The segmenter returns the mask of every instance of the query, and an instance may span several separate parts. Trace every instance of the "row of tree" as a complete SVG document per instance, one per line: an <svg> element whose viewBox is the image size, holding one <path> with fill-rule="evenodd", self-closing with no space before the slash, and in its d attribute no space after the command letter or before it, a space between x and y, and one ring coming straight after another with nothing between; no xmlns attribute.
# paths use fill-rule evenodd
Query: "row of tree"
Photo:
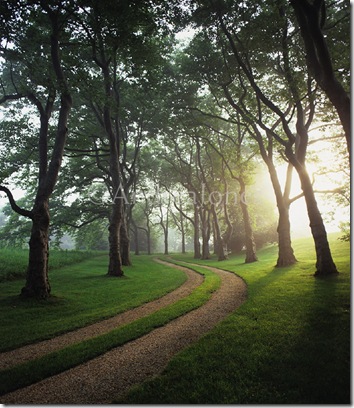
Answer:
<svg viewBox="0 0 354 408"><path fill-rule="evenodd" d="M186 231L192 230L195 257L208 259L211 236L219 260L224 260L232 244L246 249L246 262L257 261L254 227L256 220L266 233L271 228L273 211L260 202L255 212L246 195L261 164L268 169L274 191L278 213L278 266L292 265L296 260L291 244L289 207L297 197L291 197L291 185L294 169L300 179L317 253L316 275L337 273L328 242L323 220L316 201L314 185L306 168L310 129L319 124L324 128L334 123L333 146L345 158L350 151L348 117L350 105L348 94L349 68L348 47L349 17L348 4L342 0L326 5L324 0L291 1L279 0L233 2L192 0L183 5L176 1L134 1L79 0L27 1L17 0L2 4L1 43L2 105L0 190L7 194L12 210L31 221L29 266L23 296L45 298L49 296L48 259L50 234L59 237L65 231L80 231L89 225L108 226L109 258L108 275L123 276L123 265L130 265L130 234L134 237L135 250L139 252L139 239L144 230L149 253L153 223L158 222L163 230L166 253L171 220L180 231L185 243ZM185 27L193 28L193 38L183 46L175 40L175 33ZM14 200L9 182L27 191L25 206ZM288 167L285 185L281 185L276 166L285 161Z"/></svg>

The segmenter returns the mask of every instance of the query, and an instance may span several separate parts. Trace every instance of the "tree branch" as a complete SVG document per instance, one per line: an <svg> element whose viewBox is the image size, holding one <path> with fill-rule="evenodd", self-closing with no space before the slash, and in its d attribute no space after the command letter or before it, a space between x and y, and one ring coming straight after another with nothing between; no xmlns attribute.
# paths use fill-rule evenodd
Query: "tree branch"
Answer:
<svg viewBox="0 0 354 408"><path fill-rule="evenodd" d="M29 211L18 206L11 192L8 188L4 186L0 186L0 191L4 192L7 196L12 209L14 211L20 215L24 216L28 218L33 219L33 215L32 211Z"/></svg>

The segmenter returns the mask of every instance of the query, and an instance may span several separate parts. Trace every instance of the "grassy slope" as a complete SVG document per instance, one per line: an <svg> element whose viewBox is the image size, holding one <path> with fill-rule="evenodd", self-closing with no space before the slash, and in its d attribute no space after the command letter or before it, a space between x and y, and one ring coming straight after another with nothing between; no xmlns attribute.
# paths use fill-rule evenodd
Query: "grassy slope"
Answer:
<svg viewBox="0 0 354 408"><path fill-rule="evenodd" d="M56 334L61 333L116 314L157 298L179 286L184 282L186 278L184 273L175 269L158 264L146 256L134 258L134 265L125 269L125 278L113 278L106 276L107 262L107 256L100 256L95 258L51 272L50 277L53 297L49 300L44 302L21 300L18 295L24 282L20 281L0 282L0 314L1 318L0 351L16 348L21 345L51 337Z"/></svg>
<svg viewBox="0 0 354 408"><path fill-rule="evenodd" d="M332 238L331 245L334 258L340 273L338 277L322 280L314 278L314 253L312 239L304 239L293 242L299 262L295 266L281 269L274 268L277 248L269 248L259 252L260 261L253 264L243 265L243 257L236 257L221 263L211 260L207 264L234 271L246 280L250 297L247 302L200 341L175 357L161 376L133 390L123 403L143 403L166 404L229 403L233 404L248 403L258 404L265 403L322 403L350 403L350 276L349 245ZM177 257L193 261L191 257Z"/></svg>

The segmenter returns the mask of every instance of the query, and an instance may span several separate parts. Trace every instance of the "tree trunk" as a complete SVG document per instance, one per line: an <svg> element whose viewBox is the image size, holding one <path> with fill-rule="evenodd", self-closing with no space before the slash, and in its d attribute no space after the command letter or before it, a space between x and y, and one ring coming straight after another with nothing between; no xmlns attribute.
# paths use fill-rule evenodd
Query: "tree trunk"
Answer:
<svg viewBox="0 0 354 408"><path fill-rule="evenodd" d="M132 265L130 255L130 238L128 233L129 229L127 224L128 222L126 218L127 217L123 217L122 222L120 229L120 233L121 255L121 261L123 266L130 266Z"/></svg>
<svg viewBox="0 0 354 408"><path fill-rule="evenodd" d="M315 276L322 277L333 275L338 273L336 266L333 261L327 237L327 235L323 220L316 201L311 180L306 169L305 165L303 165L294 157L293 152L286 151L287 156L294 166L298 173L301 183L301 187L305 197L312 235L314 240L316 253L316 269Z"/></svg>
<svg viewBox="0 0 354 408"><path fill-rule="evenodd" d="M210 251L209 247L210 233L210 213L207 209L203 209L201 210L202 216L201 214L202 227L201 225L202 233L202 250L201 259L203 260L210 259Z"/></svg>
<svg viewBox="0 0 354 408"><path fill-rule="evenodd" d="M278 229L277 227L278 239L278 257L277 261L276 266L279 267L289 266L297 262L292 246L291 241L290 227L289 212L289 208L285 205L280 208L278 207L279 212Z"/></svg>
<svg viewBox="0 0 354 408"><path fill-rule="evenodd" d="M299 24L306 51L306 57L308 68L337 111L340 120L345 134L349 156L351 155L351 123L350 98L340 82L336 78L325 35L322 29L323 27L325 15L325 0L314 2L294 0L289 0L295 11L296 17Z"/></svg>
<svg viewBox="0 0 354 408"><path fill-rule="evenodd" d="M200 259L201 257L201 251L199 237L200 232L199 229L200 229L199 214L197 205L195 203L194 208L194 259Z"/></svg>
<svg viewBox="0 0 354 408"><path fill-rule="evenodd" d="M136 224L133 219L131 219L133 227L134 232L135 250L135 255L140 255L140 247L139 232L138 228Z"/></svg>
<svg viewBox="0 0 354 408"><path fill-rule="evenodd" d="M49 199L55 187L62 161L68 131L67 127L69 115L72 105L72 99L61 63L59 40L59 34L58 14L52 10L45 3L41 3L41 7L46 11L50 19L52 28L52 33L50 37L51 49L51 58L56 79L60 89L60 107L57 122L57 129L49 165L48 164L48 122L52 112L54 97L53 90L49 90L48 100L45 109L40 102L33 94L29 99L35 103L40 112L41 121L39 141L38 145L39 149L39 169L38 186L36 198L33 208L31 212L32 226L29 244L29 262L27 270L26 283L21 292L21 297L33 297L41 299L45 299L49 297L51 291L48 274L49 240L49 225L50 221L49 208Z"/></svg>
<svg viewBox="0 0 354 408"><path fill-rule="evenodd" d="M164 229L164 255L168 255L169 254L168 239L168 228L167 225Z"/></svg>
<svg viewBox="0 0 354 408"><path fill-rule="evenodd" d="M48 264L49 250L48 246L49 238L49 219L48 200L36 204L33 210L33 214L31 234L29 244L29 262L28 266L25 286L21 289L21 297L34 297L40 299L45 299L49 297L51 290L48 277Z"/></svg>
<svg viewBox="0 0 354 408"><path fill-rule="evenodd" d="M224 251L224 244L223 239L221 235L220 227L216 212L215 207L216 206L212 205L212 211L214 222L214 232L215 230L214 239L215 243L214 248L215 252L218 257L218 261L222 261L226 259L228 259L227 258Z"/></svg>
<svg viewBox="0 0 354 408"><path fill-rule="evenodd" d="M147 237L147 254L150 255L151 255L151 232L149 227L148 226L146 231Z"/></svg>
<svg viewBox="0 0 354 408"><path fill-rule="evenodd" d="M180 211L180 220L181 230L180 228L181 234L181 250L182 254L185 254L186 252L185 231L183 215Z"/></svg>
<svg viewBox="0 0 354 408"><path fill-rule="evenodd" d="M288 196L286 199L282 192L276 170L272 161L264 158L268 168L273 188L275 194L279 217L277 230L278 236L278 257L276 266L279 267L289 266L297 262L294 253L291 242L290 222L289 215L289 207ZM291 173L288 172L287 178L291 177ZM286 184L290 184L290 180L287 179Z"/></svg>
<svg viewBox="0 0 354 408"><path fill-rule="evenodd" d="M246 256L245 263L251 263L259 260L256 255L256 247L252 228L249 214L248 210L248 206L245 200L245 184L241 178L239 178L240 188L240 203L243 216L245 234Z"/></svg>
<svg viewBox="0 0 354 408"><path fill-rule="evenodd" d="M233 230L233 227L230 220L228 211L227 200L225 199L223 204L225 221L227 226L226 230L223 236L223 242L227 249L231 238ZM225 188L225 197L227 197L228 192L227 185Z"/></svg>
<svg viewBox="0 0 354 408"><path fill-rule="evenodd" d="M122 268L121 254L120 247L120 231L122 219L122 200L119 198L115 200L112 206L112 211L110 219L109 230L109 258L108 275L120 277L124 275Z"/></svg>

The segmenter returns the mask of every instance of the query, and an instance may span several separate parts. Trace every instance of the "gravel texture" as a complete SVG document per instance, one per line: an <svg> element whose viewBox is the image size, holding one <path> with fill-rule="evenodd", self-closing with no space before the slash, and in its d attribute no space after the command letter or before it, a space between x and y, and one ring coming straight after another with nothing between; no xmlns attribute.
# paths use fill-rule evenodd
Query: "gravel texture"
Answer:
<svg viewBox="0 0 354 408"><path fill-rule="evenodd" d="M209 301L198 309L186 314L138 339L116 348L88 362L55 376L46 379L40 382L8 394L1 397L1 403L6 404L106 404L122 396L133 386L161 373L173 356L190 344L196 341L232 312L246 300L246 285L242 279L231 273L210 267L206 267L221 276L222 282L220 288L214 293ZM188 268L183 268L187 274Z"/></svg>

